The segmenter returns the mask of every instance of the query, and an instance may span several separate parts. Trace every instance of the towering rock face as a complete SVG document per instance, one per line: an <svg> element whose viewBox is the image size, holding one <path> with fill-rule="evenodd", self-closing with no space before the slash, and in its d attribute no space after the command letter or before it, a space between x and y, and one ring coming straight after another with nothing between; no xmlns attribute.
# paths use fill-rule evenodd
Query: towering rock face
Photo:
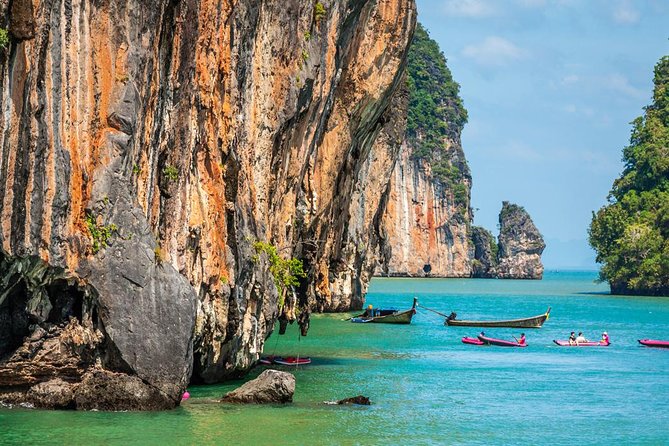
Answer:
<svg viewBox="0 0 669 446"><path fill-rule="evenodd" d="M466 112L458 95L459 87L453 80L445 59L438 46L419 24L410 49L408 67L410 104L407 130L400 154L400 159L392 173L388 203L381 224L381 265L377 274L396 276L413 276L470 277L472 270L472 252L469 233L471 219L470 200L471 176L460 142L460 135L467 118Z"/></svg>
<svg viewBox="0 0 669 446"><path fill-rule="evenodd" d="M541 279L543 275L543 266L541 260L541 255L546 246L542 236L523 207L504 201L499 218L500 229L499 242L499 265L494 269L497 277L502 278L525 279Z"/></svg>
<svg viewBox="0 0 669 446"><path fill-rule="evenodd" d="M0 386L28 387L60 375L87 388L98 379L117 391L120 401L139 384L149 386L145 395L163 394L164 407L176 404L194 365L195 379L211 382L241 373L253 364L278 315L277 293L264 256L257 259L252 242L266 239L283 255L303 260L307 275L288 304L303 307L301 324L308 325L308 309L327 311L360 307L375 261L368 253L375 252L380 234L380 210L388 197L387 182L394 167L403 133L407 95L403 90L406 52L416 22L414 0L353 0L260 2L252 0L62 1L0 2L0 25L8 24L13 42L0 53L0 245L1 263L0 326ZM56 352L65 349L77 366L64 369ZM35 364L48 364L49 376L42 376ZM22 352L32 341L38 344L27 358ZM87 408L94 393L81 391ZM25 362L19 377L15 361ZM71 330L84 333L72 340Z"/></svg>

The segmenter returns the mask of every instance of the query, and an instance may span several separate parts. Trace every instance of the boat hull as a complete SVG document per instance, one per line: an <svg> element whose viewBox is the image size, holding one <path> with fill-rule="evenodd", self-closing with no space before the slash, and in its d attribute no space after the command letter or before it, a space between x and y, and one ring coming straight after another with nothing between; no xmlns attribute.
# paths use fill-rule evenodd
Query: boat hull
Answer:
<svg viewBox="0 0 669 446"><path fill-rule="evenodd" d="M487 337L479 335L478 339L485 344L506 347L527 347L527 344L521 344L517 342Z"/></svg>
<svg viewBox="0 0 669 446"><path fill-rule="evenodd" d="M389 310L373 310L381 315L373 316L369 316L367 311L359 315L350 318L351 322L358 323L370 323L403 324L410 324L414 315L416 312L417 299L415 297L412 308L403 311Z"/></svg>
<svg viewBox="0 0 669 446"><path fill-rule="evenodd" d="M374 317L371 322L376 323L401 324L410 324L415 313L415 310L412 309L389 315Z"/></svg>
<svg viewBox="0 0 669 446"><path fill-rule="evenodd" d="M466 337L466 336L462 338L462 343L466 344L475 345L484 345L484 342L483 342L476 338Z"/></svg>
<svg viewBox="0 0 669 446"><path fill-rule="evenodd" d="M649 347L660 348L669 348L669 341L658 340L644 339L642 340L638 340L638 342L642 345Z"/></svg>
<svg viewBox="0 0 669 446"><path fill-rule="evenodd" d="M270 356L260 358L259 364L266 365L274 364L281 365L288 365L292 366L299 365L304 365L312 363L311 358L307 357L292 357Z"/></svg>
<svg viewBox="0 0 669 446"><path fill-rule="evenodd" d="M311 358L305 357L307 358L295 358L291 357L285 358L279 357L273 359L273 363L279 365L286 365L291 366L304 365L311 364Z"/></svg>
<svg viewBox="0 0 669 446"><path fill-rule="evenodd" d="M568 347L606 347L610 345L610 343L594 342L583 342L576 344L570 344L568 340L553 340L554 343L559 346Z"/></svg>
<svg viewBox="0 0 669 446"><path fill-rule="evenodd" d="M472 321L468 320L446 319L445 324L449 326L463 326L489 328L540 328L549 317L550 307L547 312L541 315L529 318L494 321Z"/></svg>

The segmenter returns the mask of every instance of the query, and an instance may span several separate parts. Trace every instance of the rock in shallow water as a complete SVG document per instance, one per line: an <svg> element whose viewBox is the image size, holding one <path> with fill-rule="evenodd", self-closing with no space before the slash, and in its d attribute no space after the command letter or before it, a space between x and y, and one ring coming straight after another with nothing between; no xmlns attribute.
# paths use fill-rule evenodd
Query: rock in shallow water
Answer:
<svg viewBox="0 0 669 446"><path fill-rule="evenodd" d="M338 406L339 405L352 405L350 404L359 405L371 405L371 400L367 397L362 395L358 395L358 396L347 398L337 401Z"/></svg>
<svg viewBox="0 0 669 446"><path fill-rule="evenodd" d="M104 410L108 411L161 410L173 408L177 403L154 387L150 386L137 377L124 374L111 372L104 370L93 370L84 375L83 380L77 387L75 394L76 408L86 410Z"/></svg>
<svg viewBox="0 0 669 446"><path fill-rule="evenodd" d="M75 409L73 385L59 378L33 385L27 393L26 398L35 407L53 409Z"/></svg>
<svg viewBox="0 0 669 446"><path fill-rule="evenodd" d="M295 389L295 378L292 374L275 370L266 370L255 379L246 383L237 389L225 395L221 401L232 403L252 403L256 404L279 403L285 403L292 402Z"/></svg>

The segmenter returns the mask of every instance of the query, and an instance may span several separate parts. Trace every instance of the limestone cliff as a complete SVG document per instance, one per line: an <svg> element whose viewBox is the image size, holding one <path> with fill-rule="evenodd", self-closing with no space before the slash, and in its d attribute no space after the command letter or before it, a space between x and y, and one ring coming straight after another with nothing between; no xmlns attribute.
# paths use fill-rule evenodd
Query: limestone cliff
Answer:
<svg viewBox="0 0 669 446"><path fill-rule="evenodd" d="M498 278L519 279L541 279L543 275L543 266L541 260L541 255L546 246L542 237L529 215L523 207L504 201L499 217L500 233L498 238L499 252L499 263L494 269L494 273Z"/></svg>
<svg viewBox="0 0 669 446"><path fill-rule="evenodd" d="M467 116L458 94L459 86L453 80L445 59L438 46L419 24L410 49L408 68L410 100L407 131L401 147L399 160L392 173L387 206L381 222L381 256L378 274L394 276L470 277L472 270L472 252L469 233L471 219L470 200L471 176L459 138Z"/></svg>
<svg viewBox="0 0 669 446"><path fill-rule="evenodd" d="M476 226L473 226L471 230L471 238L474 249L474 256L472 262L472 277L477 278L491 278L495 277L495 270L498 260L498 245L492 233L484 228Z"/></svg>
<svg viewBox="0 0 669 446"><path fill-rule="evenodd" d="M157 408L128 401L127 395L142 393L161 408L175 405L190 376L208 383L242 373L254 363L278 316L277 293L264 256L255 262L254 240L268 240L283 255L302 259L307 275L286 306L301 306L301 325L307 330L309 309L328 311L360 307L374 264L381 209L387 195L387 183L398 155L405 117L404 65L415 22L414 0L257 1L243 0L13 1L0 1L0 26L10 28L11 44L0 52L0 276L0 367L0 388L14 388L13 401L51 389L71 398L75 407L94 408L96 382L110 389L111 401L101 402L101 408ZM39 384L59 377L79 387L64 389L59 380L35 389Z"/></svg>

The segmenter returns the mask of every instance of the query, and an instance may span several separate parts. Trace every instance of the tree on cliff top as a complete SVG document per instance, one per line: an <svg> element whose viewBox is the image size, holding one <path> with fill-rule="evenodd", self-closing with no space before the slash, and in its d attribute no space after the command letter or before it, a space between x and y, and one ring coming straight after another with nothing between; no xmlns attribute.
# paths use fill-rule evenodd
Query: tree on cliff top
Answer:
<svg viewBox="0 0 669 446"><path fill-rule="evenodd" d="M469 169L459 146L459 138L463 127L467 120L467 113L459 96L459 84L453 80L451 73L446 64L446 59L436 42L430 38L424 27L419 22L409 50L407 71L410 100L407 121L406 138L412 149L412 158L425 160L430 163L434 177L442 182L447 188L453 192L456 203L467 204L468 189L463 183L464 176L469 176ZM453 142L459 147L450 148Z"/></svg>
<svg viewBox="0 0 669 446"><path fill-rule="evenodd" d="M459 96L459 84L453 80L451 73L446 64L446 59L436 42L430 38L424 27L419 22L409 50L407 67L410 98L407 127L407 137L414 147L413 156L430 160L434 159L434 154L443 148L445 137L457 138L467 120L467 113Z"/></svg>
<svg viewBox="0 0 669 446"><path fill-rule="evenodd" d="M669 295L669 56L663 56L655 67L653 103L645 108L644 115L634 120L629 145L623 151L624 169L620 178L615 180L608 198L609 204L600 209L593 217L589 232L589 242L597 252L597 261L601 263L600 279L610 283L612 294L625 294Z"/></svg>

